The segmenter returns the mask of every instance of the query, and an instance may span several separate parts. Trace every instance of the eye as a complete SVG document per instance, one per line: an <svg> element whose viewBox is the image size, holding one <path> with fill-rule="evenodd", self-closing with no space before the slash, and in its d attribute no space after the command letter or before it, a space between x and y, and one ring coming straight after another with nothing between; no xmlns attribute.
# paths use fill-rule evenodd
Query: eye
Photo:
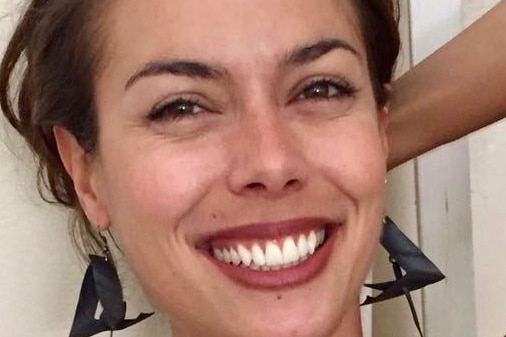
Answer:
<svg viewBox="0 0 506 337"><path fill-rule="evenodd" d="M312 81L308 84L304 86L300 92L295 98L295 100L322 100L337 99L342 98L349 97L355 94L357 90L348 82L344 80L328 79L319 79Z"/></svg>
<svg viewBox="0 0 506 337"><path fill-rule="evenodd" d="M171 121L175 121L180 120L186 118L194 117L202 112L207 111L197 100L178 97L167 102L163 102L157 105L148 113L147 118L151 121L166 120Z"/></svg>

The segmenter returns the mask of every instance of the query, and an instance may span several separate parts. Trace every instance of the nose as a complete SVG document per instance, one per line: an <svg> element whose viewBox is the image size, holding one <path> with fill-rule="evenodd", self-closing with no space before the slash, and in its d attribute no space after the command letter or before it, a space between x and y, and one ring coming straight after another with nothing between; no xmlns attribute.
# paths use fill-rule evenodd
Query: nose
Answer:
<svg viewBox="0 0 506 337"><path fill-rule="evenodd" d="M253 196L276 197L301 190L307 181L307 166L296 136L289 126L287 121L282 120L276 113L263 113L250 118L243 118L234 143L234 159L228 180L230 190L236 194Z"/></svg>

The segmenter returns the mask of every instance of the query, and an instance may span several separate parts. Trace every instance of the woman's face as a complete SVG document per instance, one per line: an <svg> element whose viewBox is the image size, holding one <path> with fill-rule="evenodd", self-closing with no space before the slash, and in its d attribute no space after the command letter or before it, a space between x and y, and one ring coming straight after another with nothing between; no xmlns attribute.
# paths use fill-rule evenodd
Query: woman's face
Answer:
<svg viewBox="0 0 506 337"><path fill-rule="evenodd" d="M384 111L378 111L373 97L364 46L350 1L328 0L212 0L115 1L107 13L105 31L107 42L104 67L96 80L96 101L98 109L99 145L90 169L94 199L85 206L92 221L98 218L110 223L134 271L150 298L169 317L176 336L320 336L351 335L350 327L357 324L357 297L378 239L382 211L386 154Z"/></svg>

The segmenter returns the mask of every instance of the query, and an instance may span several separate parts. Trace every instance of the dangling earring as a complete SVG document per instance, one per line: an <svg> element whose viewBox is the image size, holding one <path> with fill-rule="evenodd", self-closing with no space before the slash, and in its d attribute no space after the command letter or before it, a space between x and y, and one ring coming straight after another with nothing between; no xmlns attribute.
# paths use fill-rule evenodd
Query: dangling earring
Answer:
<svg viewBox="0 0 506 337"><path fill-rule="evenodd" d="M108 247L106 238L100 233L103 244L103 256L89 255L90 263L86 271L82 285L76 310L70 334L70 337L89 337L105 331L110 331L112 337L113 331L123 330L150 317L153 313L141 313L136 319L125 319L126 311L126 302L124 302L121 284ZM99 302L103 306L103 311L98 320L94 318Z"/></svg>
<svg viewBox="0 0 506 337"><path fill-rule="evenodd" d="M404 295L407 298L414 321L419 333L423 337L419 321L413 301L411 297L410 292L440 281L445 278L441 272L401 230L396 225L388 216L383 219L383 230L381 238L381 243L390 255L389 259L393 267L395 277L395 281L375 284L366 284L365 286L373 289L382 291L377 297L368 297L362 305L372 304ZM403 276L403 269L405 273Z"/></svg>

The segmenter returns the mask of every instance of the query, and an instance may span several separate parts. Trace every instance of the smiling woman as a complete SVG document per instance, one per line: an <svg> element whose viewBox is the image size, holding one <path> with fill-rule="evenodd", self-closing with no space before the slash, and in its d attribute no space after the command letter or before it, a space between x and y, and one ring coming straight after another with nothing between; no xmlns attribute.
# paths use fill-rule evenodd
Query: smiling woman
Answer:
<svg viewBox="0 0 506 337"><path fill-rule="evenodd" d="M46 0L31 2L10 43L0 70L0 104L9 121L26 139L40 159L40 173L57 201L75 210L79 218L78 240L88 250L101 249L100 232L109 230L120 245L132 269L154 305L167 316L175 336L308 336L312 337L361 336L358 295L380 235L387 153L386 136L386 95L399 45L393 3L381 0L322 0L238 1L156 0L144 2ZM18 96L14 80L16 67L25 67Z"/></svg>

